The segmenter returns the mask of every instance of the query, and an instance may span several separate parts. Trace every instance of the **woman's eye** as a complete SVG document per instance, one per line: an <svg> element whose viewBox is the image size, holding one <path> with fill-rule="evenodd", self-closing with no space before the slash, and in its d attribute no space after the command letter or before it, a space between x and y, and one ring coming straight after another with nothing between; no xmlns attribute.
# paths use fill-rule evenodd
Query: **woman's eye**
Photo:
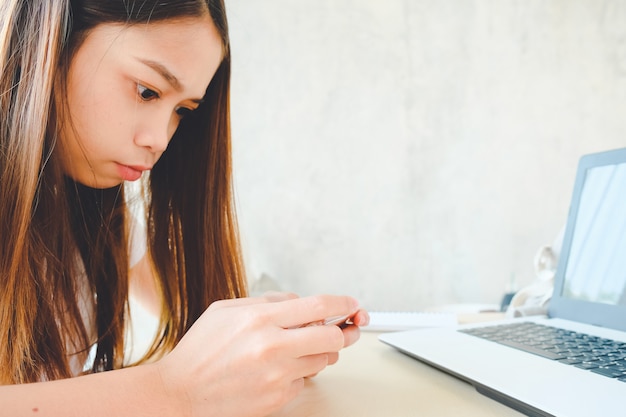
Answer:
<svg viewBox="0 0 626 417"><path fill-rule="evenodd" d="M137 86L137 90L139 95L143 101L148 101L159 98L159 94L155 91L148 88L142 85L138 84Z"/></svg>
<svg viewBox="0 0 626 417"><path fill-rule="evenodd" d="M176 112L181 118L191 113L194 109L193 109L186 107L181 107L183 106L176 108Z"/></svg>

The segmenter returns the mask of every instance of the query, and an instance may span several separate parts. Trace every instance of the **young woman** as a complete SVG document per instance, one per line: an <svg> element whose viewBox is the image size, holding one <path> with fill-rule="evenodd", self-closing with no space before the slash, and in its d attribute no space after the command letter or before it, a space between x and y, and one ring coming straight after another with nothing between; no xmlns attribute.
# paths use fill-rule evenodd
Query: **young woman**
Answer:
<svg viewBox="0 0 626 417"><path fill-rule="evenodd" d="M247 299L232 201L229 105L230 53L224 3L218 0L5 0L0 5L0 388L1 413L13 416L241 416L266 415L297 395L304 379L336 361L338 350L358 340L358 326L367 324L368 317L351 297L327 296L300 298L285 293ZM131 296L158 316L158 327L148 351L134 364L128 357ZM351 316L352 326L305 326L335 316ZM142 183L135 198L128 194L129 182ZM136 198L143 204L138 217L129 207Z"/></svg>

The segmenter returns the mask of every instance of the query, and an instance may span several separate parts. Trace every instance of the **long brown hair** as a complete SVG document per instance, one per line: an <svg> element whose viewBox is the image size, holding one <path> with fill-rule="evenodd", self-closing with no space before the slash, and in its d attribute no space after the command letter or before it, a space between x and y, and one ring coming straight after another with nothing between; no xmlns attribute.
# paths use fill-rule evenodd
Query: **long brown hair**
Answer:
<svg viewBox="0 0 626 417"><path fill-rule="evenodd" d="M230 83L230 48L223 0L54 0L5 0L0 6L0 255L0 383L19 383L72 376L71 357L83 357L97 343L93 372L122 367L128 299L128 210L123 186L103 190L86 187L65 177L55 146L67 108L65 93L67 72L72 57L92 28L105 22L144 24L173 18L203 16L209 13L223 40L223 59L205 94L203 104L181 122L166 151L151 172L143 194L146 198L147 247L162 298L162 312L159 335L145 359L170 351L209 304L218 299L245 296L246 290L232 195L229 97ZM96 329L89 328L88 316L93 315Z"/></svg>

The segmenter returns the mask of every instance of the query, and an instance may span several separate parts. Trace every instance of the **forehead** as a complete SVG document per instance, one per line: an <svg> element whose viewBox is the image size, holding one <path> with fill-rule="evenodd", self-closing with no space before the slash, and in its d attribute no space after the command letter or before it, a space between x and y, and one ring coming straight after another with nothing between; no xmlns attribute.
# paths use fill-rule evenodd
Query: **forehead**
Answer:
<svg viewBox="0 0 626 417"><path fill-rule="evenodd" d="M116 23L107 23L101 24L90 30L76 52L71 65L92 66L107 68L107 64L128 62L133 60L158 62L176 74L184 85L203 84L206 88L223 57L223 41L209 15L206 16L153 22L145 24L128 25Z"/></svg>

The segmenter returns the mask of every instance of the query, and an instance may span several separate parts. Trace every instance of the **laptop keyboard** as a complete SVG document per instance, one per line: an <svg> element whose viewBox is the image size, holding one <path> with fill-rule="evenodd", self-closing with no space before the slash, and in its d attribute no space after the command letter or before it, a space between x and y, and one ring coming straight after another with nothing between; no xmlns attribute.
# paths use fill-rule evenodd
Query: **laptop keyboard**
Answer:
<svg viewBox="0 0 626 417"><path fill-rule="evenodd" d="M556 328L531 322L518 323L463 329L458 331L471 335L499 343L569 365L588 370L599 374L626 382L626 342L622 342L598 337L578 332Z"/></svg>

